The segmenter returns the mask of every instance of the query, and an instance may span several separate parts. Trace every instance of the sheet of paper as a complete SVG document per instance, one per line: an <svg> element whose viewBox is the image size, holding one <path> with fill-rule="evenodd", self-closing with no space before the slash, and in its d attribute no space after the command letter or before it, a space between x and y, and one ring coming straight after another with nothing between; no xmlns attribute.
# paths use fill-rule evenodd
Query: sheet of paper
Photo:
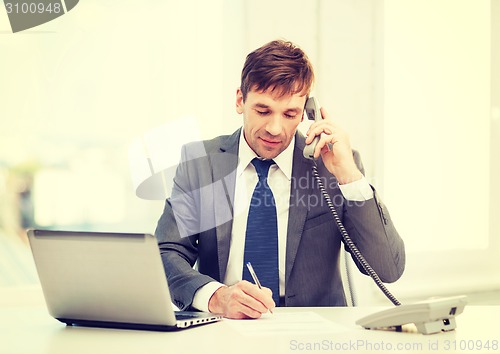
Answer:
<svg viewBox="0 0 500 354"><path fill-rule="evenodd" d="M245 335L252 336L260 336L267 335L269 336L312 333L337 333L351 330L345 326L332 322L313 312L287 312L285 313L264 314L260 319L252 320L233 320L225 319L224 321L230 326Z"/></svg>

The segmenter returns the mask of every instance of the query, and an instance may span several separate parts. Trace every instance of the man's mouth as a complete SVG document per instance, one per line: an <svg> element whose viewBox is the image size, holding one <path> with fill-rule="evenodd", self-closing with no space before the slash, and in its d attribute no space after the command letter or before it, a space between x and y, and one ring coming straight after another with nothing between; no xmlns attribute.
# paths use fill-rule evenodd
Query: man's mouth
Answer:
<svg viewBox="0 0 500 354"><path fill-rule="evenodd" d="M275 146L281 143L281 141L279 140L275 140L264 138L261 137L261 140L266 144L271 146Z"/></svg>

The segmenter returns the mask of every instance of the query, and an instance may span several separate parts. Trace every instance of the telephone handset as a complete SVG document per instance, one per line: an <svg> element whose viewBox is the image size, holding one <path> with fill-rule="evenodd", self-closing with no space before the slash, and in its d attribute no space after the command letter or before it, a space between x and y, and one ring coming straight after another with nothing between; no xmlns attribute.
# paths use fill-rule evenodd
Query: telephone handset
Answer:
<svg viewBox="0 0 500 354"><path fill-rule="evenodd" d="M311 144L305 146L303 153L305 157L313 160L313 164L312 169L319 188L328 206L340 232L344 243L347 245L352 254L361 265L366 272L370 275L377 285L392 302L396 305L400 305L400 303L389 291L384 285L376 273L371 267L360 252L346 231L328 194L319 175L317 168L317 164L313 157L314 151L319 140L319 136L316 136ZM316 122L322 120L322 116L320 110L320 106L318 100L314 97L310 97L306 102L305 109L308 119L316 121Z"/></svg>
<svg viewBox="0 0 500 354"><path fill-rule="evenodd" d="M322 120L322 117L318 100L314 97L309 97L305 105L305 111L308 119L311 120L318 121ZM316 136L311 144L305 146L303 153L304 157L308 158L313 159L314 151L319 141L320 137Z"/></svg>
<svg viewBox="0 0 500 354"><path fill-rule="evenodd" d="M388 299L397 307L392 309L373 314L357 321L356 323L368 329L376 329L395 328L400 330L402 325L408 323L416 323L418 331L425 334L436 333L442 331L449 331L456 328L456 323L454 317L462 312L466 302L465 296L447 298L440 300L430 300L421 302L416 305L402 305L396 298L385 286L377 274L369 264L361 253L348 234L334 206L318 172L317 164L313 156L320 137L316 136L311 144L305 146L303 153L304 157L313 160L312 172L316 180L321 193L329 208L335 222L341 234L343 242L349 249L352 255L358 262L372 279ZM319 102L315 97L311 97L306 101L305 108L308 119L318 121L322 119ZM439 308L439 313L433 310Z"/></svg>

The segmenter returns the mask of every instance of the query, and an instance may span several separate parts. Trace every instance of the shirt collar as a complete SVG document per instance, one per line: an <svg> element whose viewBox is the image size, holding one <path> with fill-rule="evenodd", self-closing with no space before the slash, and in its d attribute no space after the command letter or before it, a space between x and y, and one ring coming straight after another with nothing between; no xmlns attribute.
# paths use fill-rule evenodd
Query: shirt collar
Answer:
<svg viewBox="0 0 500 354"><path fill-rule="evenodd" d="M252 149L250 148L245 139L243 129L241 129L239 144L239 162L237 170L237 176L239 177L255 157L258 157ZM278 167L289 180L291 180L292 170L293 153L295 144L295 137L294 137L287 148L276 157L273 159Z"/></svg>

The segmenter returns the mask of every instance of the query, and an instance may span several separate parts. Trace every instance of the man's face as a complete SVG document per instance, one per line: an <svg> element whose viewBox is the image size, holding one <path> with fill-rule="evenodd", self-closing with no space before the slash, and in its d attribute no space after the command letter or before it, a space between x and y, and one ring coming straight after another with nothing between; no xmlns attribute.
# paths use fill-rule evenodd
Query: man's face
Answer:
<svg viewBox="0 0 500 354"><path fill-rule="evenodd" d="M243 128L245 140L255 153L262 158L273 159L288 147L294 136L298 125L303 120L303 110L306 99L306 95L295 94L278 97L267 92L257 92L253 90L248 92L245 102L243 102L242 92L238 88L236 99L236 109L239 114L243 114L244 123Z"/></svg>

